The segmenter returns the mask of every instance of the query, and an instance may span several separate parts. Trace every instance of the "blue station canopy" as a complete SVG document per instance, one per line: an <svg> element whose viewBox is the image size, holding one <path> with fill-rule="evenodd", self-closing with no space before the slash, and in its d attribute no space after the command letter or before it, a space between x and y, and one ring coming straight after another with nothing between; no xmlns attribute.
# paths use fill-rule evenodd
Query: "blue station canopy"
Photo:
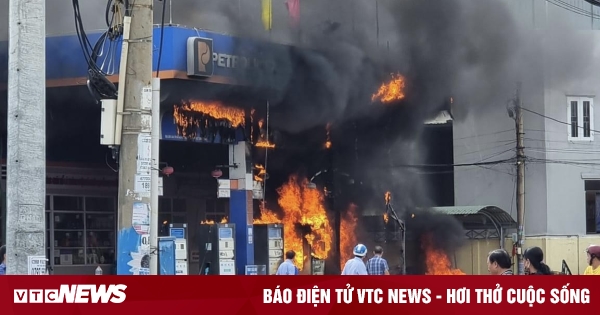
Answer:
<svg viewBox="0 0 600 315"><path fill-rule="evenodd" d="M165 26L161 61L160 78L165 79L187 79L216 83L236 85L246 85L266 87L278 90L289 76L292 70L290 58L291 46L256 41L192 28L177 26ZM46 38L46 74L48 87L58 87L82 85L86 84L88 67L78 39L76 35L50 37ZM203 61L213 65L210 73L198 76L188 76L188 43L190 38L199 38L212 44L211 53L207 54ZM8 42L0 42L0 89L6 89L8 69ZM153 41L154 46L153 61L153 71L157 70L161 32L160 27L155 27ZM116 45L115 72L108 78L114 82L118 82L118 71L121 47L120 39ZM101 32L87 34L93 45L102 36Z"/></svg>

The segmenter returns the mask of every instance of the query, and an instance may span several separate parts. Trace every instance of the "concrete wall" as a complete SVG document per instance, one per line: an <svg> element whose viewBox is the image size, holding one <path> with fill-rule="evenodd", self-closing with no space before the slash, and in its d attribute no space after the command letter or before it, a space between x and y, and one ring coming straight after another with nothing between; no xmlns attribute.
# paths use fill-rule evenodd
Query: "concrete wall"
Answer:
<svg viewBox="0 0 600 315"><path fill-rule="evenodd" d="M597 133L593 142L567 142L568 126L539 116L531 119L545 120L545 142L544 149L538 150L539 142L531 145L525 152L544 151L546 159L554 161L564 161L582 163L578 165L569 165L553 163L546 165L548 179L547 183L548 195L547 209L548 213L548 234L555 235L585 234L585 202L584 181L581 173L596 173L596 178L600 178L600 165L597 161L595 156L600 148L600 140ZM579 75L581 80L560 80L569 68L556 63L548 59L545 64L545 115L563 121L567 121L567 95L593 97L594 110L600 105L600 78L597 74L600 69L600 63L592 60L586 61L588 64ZM593 50L600 41L600 34L596 32L583 32L572 36L584 39L580 49ZM600 109L593 112L594 124L593 129L597 130L600 122ZM550 45L552 40L548 39Z"/></svg>
<svg viewBox="0 0 600 315"><path fill-rule="evenodd" d="M566 122L569 118L567 114L567 95L594 97L594 105L600 104L600 78L596 74L600 68L594 45L600 44L600 34L589 32L573 32L572 37L579 45L578 49L591 51L586 61L564 61L578 55L566 53L561 56L549 52L561 45L553 40L550 33L531 33L532 40L539 40L540 64L529 64L527 73L522 74L523 83L522 92L523 107L538 113L524 112L525 155L533 159L527 163L525 184L526 198L526 220L525 233L531 236L558 235L586 235L585 213L586 209L583 174L596 174L595 178L600 178L600 163L594 162L594 152L599 152L600 146L598 140L582 143L569 142ZM515 151L505 151L515 147L514 121L507 115L506 107L498 104L491 104L468 112L465 116L458 116L454 122L454 153L455 163L469 163L499 160L515 156ZM484 167L455 167L455 185L456 205L496 205L508 212L516 218L515 203L515 166L503 164ZM600 120L600 111L595 110L593 114L595 129ZM576 64L580 72L570 73L570 67Z"/></svg>
<svg viewBox="0 0 600 315"><path fill-rule="evenodd" d="M582 274L587 266L585 250L590 244L600 244L600 236L571 236L567 237L537 237L527 238L525 244L525 248L536 246L540 247L545 253L544 262L554 271L561 271L562 260L565 260L571 271L575 275ZM460 250L455 253L456 266L467 274L472 275L487 275L487 257L489 252L495 249L499 248L499 239L482 240L469 240ZM506 239L504 248L510 253L512 253L512 239Z"/></svg>

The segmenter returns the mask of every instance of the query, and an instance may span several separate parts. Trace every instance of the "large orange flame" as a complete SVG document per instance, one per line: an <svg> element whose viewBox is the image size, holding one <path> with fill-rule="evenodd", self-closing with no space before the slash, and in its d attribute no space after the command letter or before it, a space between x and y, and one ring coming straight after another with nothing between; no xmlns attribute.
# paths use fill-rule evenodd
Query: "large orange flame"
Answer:
<svg viewBox="0 0 600 315"><path fill-rule="evenodd" d="M254 167L255 171L254 180L259 182L263 182L265 179L265 178L267 175L266 171L263 165L257 164Z"/></svg>
<svg viewBox="0 0 600 315"><path fill-rule="evenodd" d="M454 269L448 256L444 251L437 248L434 245L432 236L429 234L423 236L422 241L422 247L425 252L426 264L427 270L426 275L465 275L465 273L459 269Z"/></svg>
<svg viewBox="0 0 600 315"><path fill-rule="evenodd" d="M256 147L265 148L275 148L275 144L271 143L268 138L268 129L267 131L265 127L264 129L264 120L262 119L258 121L258 126L260 134L259 135L259 139L255 145Z"/></svg>
<svg viewBox="0 0 600 315"><path fill-rule="evenodd" d="M267 209L266 210L262 203L259 207L260 209L260 214L261 214L260 218L255 218L253 221L254 224L269 224L282 223L282 220L273 212ZM285 244L285 240L284 238L284 242Z"/></svg>
<svg viewBox="0 0 600 315"><path fill-rule="evenodd" d="M353 256L352 253L354 247L358 242L356 233L356 229L358 221L357 206L351 203L345 215L342 219L340 226L341 227L340 234L340 265L342 269L345 263Z"/></svg>
<svg viewBox="0 0 600 315"><path fill-rule="evenodd" d="M198 123L194 118L186 117L185 112L195 112L204 114L218 120L226 120L230 122L233 127L243 126L245 121L245 112L243 109L226 106L219 102L211 101L193 101L186 102L180 105L174 105L174 118L178 126L182 127L187 123Z"/></svg>
<svg viewBox="0 0 600 315"><path fill-rule="evenodd" d="M295 263L298 268L302 270L305 261L309 259L308 253L304 254L303 237L312 248L312 256L319 259L325 259L328 255L332 247L332 238L333 232L324 205L324 198L323 194L320 190L308 188L309 181L305 178L300 178L295 175L291 175L285 184L280 187L277 191L279 195L278 203L283 211L283 217L280 219L271 211L267 209L261 209L261 218L254 221L256 223L282 223L284 226L284 243L285 251L293 250L296 254ZM298 226L308 227L310 231L303 235Z"/></svg>
<svg viewBox="0 0 600 315"><path fill-rule="evenodd" d="M401 100L405 97L405 79L402 75L398 74L393 74L390 82L382 84L376 93L372 95L372 102L379 101L383 103L388 103Z"/></svg>
<svg viewBox="0 0 600 315"><path fill-rule="evenodd" d="M312 250L312 256L319 259L326 259L333 247L333 230L330 224L324 204L324 191L308 188L309 181L305 178L301 178L296 175L292 175L285 184L280 187L277 191L279 195L278 203L283 211L283 217L279 216L262 204L260 206L260 217L253 220L253 224L284 224L284 243L285 251L293 250L296 254L295 264L301 271L310 257L309 253L304 253L304 239L308 242ZM356 229L358 218L357 205L351 205L342 220L340 235L341 264L345 263L351 255L352 249L357 243ZM307 227L311 230L303 234L299 226ZM212 224L216 222L205 220L200 224ZM226 217L219 223L227 223ZM260 170L260 164L254 167Z"/></svg>

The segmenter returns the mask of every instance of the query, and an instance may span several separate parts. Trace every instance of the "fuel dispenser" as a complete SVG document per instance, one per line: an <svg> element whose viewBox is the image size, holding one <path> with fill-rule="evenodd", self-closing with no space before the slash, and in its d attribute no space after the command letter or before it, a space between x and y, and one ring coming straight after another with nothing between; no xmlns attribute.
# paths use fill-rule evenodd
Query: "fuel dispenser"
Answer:
<svg viewBox="0 0 600 315"><path fill-rule="evenodd" d="M200 224L199 235L200 253L199 257L200 263L200 275L235 275L235 225L230 223L225 224Z"/></svg>
<svg viewBox="0 0 600 315"><path fill-rule="evenodd" d="M325 273L325 261L326 260L317 258L312 255L312 248L311 246L306 239L303 239L303 249L305 254L306 252L309 258L309 259L305 261L305 268L307 264L309 266L308 270L310 275L324 275Z"/></svg>
<svg viewBox="0 0 600 315"><path fill-rule="evenodd" d="M254 244L255 265L263 265L267 266L266 275L275 275L279 266L285 260L284 253L283 224L256 224L254 227L254 238L255 246Z"/></svg>
<svg viewBox="0 0 600 315"><path fill-rule="evenodd" d="M188 275L189 272L187 242L187 224L170 224L169 232L169 236L175 238L175 249L176 275Z"/></svg>

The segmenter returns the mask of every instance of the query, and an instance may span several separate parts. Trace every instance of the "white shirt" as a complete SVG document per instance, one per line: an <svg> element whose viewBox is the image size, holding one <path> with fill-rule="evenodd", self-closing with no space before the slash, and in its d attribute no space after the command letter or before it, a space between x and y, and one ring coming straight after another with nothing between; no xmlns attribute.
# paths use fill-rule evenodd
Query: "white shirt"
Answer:
<svg viewBox="0 0 600 315"><path fill-rule="evenodd" d="M354 257L354 258L347 261L341 274L342 275L368 275L366 267L362 259L358 257Z"/></svg>
<svg viewBox="0 0 600 315"><path fill-rule="evenodd" d="M286 260L280 265L276 273L276 275L296 275L296 268L292 261L290 260Z"/></svg>

